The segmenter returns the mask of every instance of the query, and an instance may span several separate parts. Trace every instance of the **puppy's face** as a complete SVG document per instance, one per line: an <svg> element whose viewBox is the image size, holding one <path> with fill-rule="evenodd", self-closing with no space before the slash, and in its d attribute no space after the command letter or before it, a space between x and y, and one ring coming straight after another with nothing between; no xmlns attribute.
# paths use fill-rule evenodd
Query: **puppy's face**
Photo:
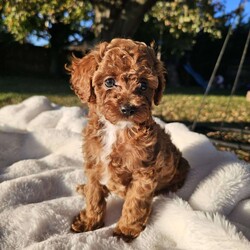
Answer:
<svg viewBox="0 0 250 250"><path fill-rule="evenodd" d="M156 58L153 49L142 43L135 42L127 39L115 39L108 43L103 43L89 54L82 59L75 59L72 64L71 73L72 71L71 81L73 89L83 102L88 102L94 104L97 112L115 125L118 121L129 121L138 124L145 122L151 115L151 108L153 103L158 104L162 94L164 86L164 70L162 64Z"/></svg>

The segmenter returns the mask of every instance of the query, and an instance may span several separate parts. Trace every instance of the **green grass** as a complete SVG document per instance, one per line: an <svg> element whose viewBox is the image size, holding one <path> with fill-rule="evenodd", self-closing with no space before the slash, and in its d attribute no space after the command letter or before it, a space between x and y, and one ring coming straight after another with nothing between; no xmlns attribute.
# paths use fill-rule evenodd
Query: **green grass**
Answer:
<svg viewBox="0 0 250 250"><path fill-rule="evenodd" d="M12 104L16 104L31 96L36 95L43 95L48 97L51 101L61 105L70 106L77 105L81 105L79 101L70 88L69 80L63 79L39 78L20 77L0 77L0 107Z"/></svg>
<svg viewBox="0 0 250 250"><path fill-rule="evenodd" d="M247 99L243 96L234 96L231 101L228 111L226 113L226 108L229 98L228 96L220 96L210 95L205 100L205 104L202 109L199 116L199 121L205 123L217 123L221 122L232 123L250 123L250 103L245 100ZM170 94L164 96L160 105L154 109L154 114L163 118L168 121L181 121L190 122L195 119L202 100L203 95L177 94Z"/></svg>

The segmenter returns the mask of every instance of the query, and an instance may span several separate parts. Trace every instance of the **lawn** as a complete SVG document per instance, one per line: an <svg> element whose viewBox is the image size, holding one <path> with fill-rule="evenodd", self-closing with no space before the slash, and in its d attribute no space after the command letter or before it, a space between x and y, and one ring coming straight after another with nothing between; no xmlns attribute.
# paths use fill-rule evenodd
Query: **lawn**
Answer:
<svg viewBox="0 0 250 250"><path fill-rule="evenodd" d="M200 111L199 121L205 123L219 123L223 121L229 123L241 123L246 124L250 122L250 103L247 103L244 96L234 96L228 110L228 112L226 115L226 108L228 101L228 96L221 96L211 95L206 98L204 108ZM193 121L196 118L198 110L202 100L202 94L195 95L189 94L166 94L163 98L161 104L157 107L155 107L154 111L155 115L160 116L169 121L184 121L188 123Z"/></svg>
<svg viewBox="0 0 250 250"><path fill-rule="evenodd" d="M69 106L76 105L80 105L80 103L76 97L71 90L68 80L64 79L39 78L17 77L0 77L0 107L11 104L15 104L20 102L25 99L33 95L44 95L48 97L52 101L58 104L63 105Z"/></svg>
<svg viewBox="0 0 250 250"><path fill-rule="evenodd" d="M15 104L18 103L32 95L46 95L51 101L61 105L70 106L76 105L80 106L81 104L70 88L69 81L66 79L54 79L18 77L0 77L0 107L11 104ZM198 125L221 126L221 125L236 128L247 132L247 134L241 133L229 141L233 141L237 137L237 141L250 145L250 134L248 133L250 129L250 102L247 102L245 97L246 92L242 91L237 93L232 99L227 113L225 112L229 97L229 91L221 90L213 90L210 95L206 98L205 104L200 114L198 121L199 121ZM198 87L195 86L191 87L168 87L160 105L154 108L153 113L166 121L178 121L183 122L188 125L192 124L196 116L202 100L204 90ZM250 153L238 148L235 153L237 153L242 151L243 155L241 158L248 160L250 159ZM224 139L232 135L232 132L231 135L223 135ZM216 134L215 138L218 138L218 134ZM211 131L208 131L211 135Z"/></svg>

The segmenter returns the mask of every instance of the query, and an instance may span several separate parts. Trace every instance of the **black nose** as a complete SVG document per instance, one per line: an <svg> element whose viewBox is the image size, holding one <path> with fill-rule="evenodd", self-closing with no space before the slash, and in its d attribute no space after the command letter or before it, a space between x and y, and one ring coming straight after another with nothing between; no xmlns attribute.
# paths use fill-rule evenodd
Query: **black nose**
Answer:
<svg viewBox="0 0 250 250"><path fill-rule="evenodd" d="M121 109L122 114L129 116L133 115L135 112L136 111L136 107L132 105L122 105L120 111Z"/></svg>

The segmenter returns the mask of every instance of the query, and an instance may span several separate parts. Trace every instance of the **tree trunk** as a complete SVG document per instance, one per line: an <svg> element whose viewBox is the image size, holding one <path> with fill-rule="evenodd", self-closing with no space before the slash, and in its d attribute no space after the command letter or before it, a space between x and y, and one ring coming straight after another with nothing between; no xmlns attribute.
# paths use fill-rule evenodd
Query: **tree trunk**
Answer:
<svg viewBox="0 0 250 250"><path fill-rule="evenodd" d="M55 77L59 77L61 72L60 71L60 66L59 59L60 49L51 46L50 53L50 65L49 70L50 75L54 76Z"/></svg>
<svg viewBox="0 0 250 250"><path fill-rule="evenodd" d="M113 38L118 37L133 37L141 22L146 12L150 10L157 0L124 0L120 1L100 0L94 0L93 3L95 15L95 34L98 40L105 41L109 41Z"/></svg>
<svg viewBox="0 0 250 250"><path fill-rule="evenodd" d="M65 44L67 40L70 31L69 26L59 22L58 23L54 23L50 29L49 28L49 33L51 37L50 40L51 49L50 54L50 74L56 77L61 76L63 67L60 63L60 57L63 47Z"/></svg>

